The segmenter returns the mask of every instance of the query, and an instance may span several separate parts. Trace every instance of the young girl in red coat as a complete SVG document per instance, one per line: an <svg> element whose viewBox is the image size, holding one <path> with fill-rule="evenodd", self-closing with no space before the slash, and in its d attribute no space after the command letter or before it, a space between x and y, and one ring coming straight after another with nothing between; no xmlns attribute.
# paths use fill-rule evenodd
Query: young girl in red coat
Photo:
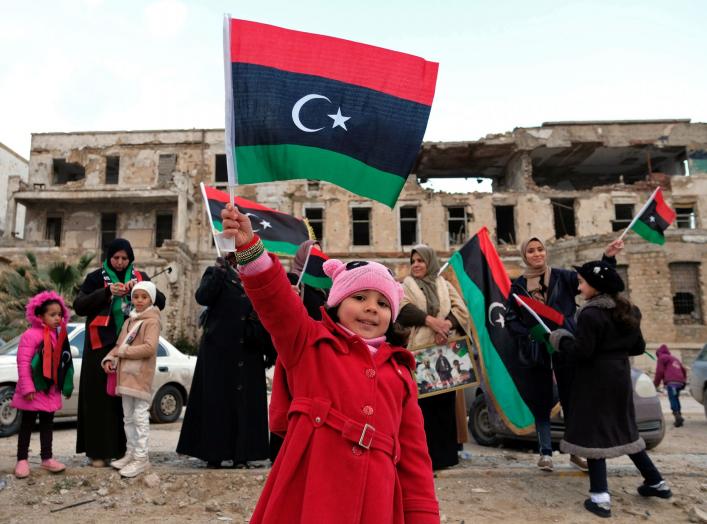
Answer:
<svg viewBox="0 0 707 524"><path fill-rule="evenodd" d="M251 523L334 522L345 524L372 523L439 523L439 511L434 489L431 461L428 454L421 412L417 402L417 387L410 370L415 368L414 356L406 350L388 343L402 296L402 289L385 266L374 262L356 262L326 261L324 271L334 281L321 322L311 319L300 299L292 290L285 272L277 258L265 252L262 242L252 231L249 218L229 205L222 213L225 234L234 238L237 249L236 255L244 288L272 339L287 373L292 398L285 440L252 516Z"/></svg>
<svg viewBox="0 0 707 524"><path fill-rule="evenodd" d="M31 364L33 358L38 351L44 351L43 358L50 361L42 363L53 366L46 368L56 380L61 359L52 360L51 355L60 355L62 350L59 338L65 338L65 324L69 318L68 311L61 296L52 291L44 291L31 298L26 307L26 317L31 326L21 335L17 353L18 381L11 405L21 412L22 419L18 439L17 462L14 473L17 478L27 478L30 473L28 456L31 434L35 421L39 417L41 454L41 467L53 473L64 472L65 466L53 458L52 448L53 424L54 413L62 407L62 393L55 380L46 391L37 391L33 379ZM69 397L73 385L64 390ZM64 337L60 337L60 329L64 330Z"/></svg>

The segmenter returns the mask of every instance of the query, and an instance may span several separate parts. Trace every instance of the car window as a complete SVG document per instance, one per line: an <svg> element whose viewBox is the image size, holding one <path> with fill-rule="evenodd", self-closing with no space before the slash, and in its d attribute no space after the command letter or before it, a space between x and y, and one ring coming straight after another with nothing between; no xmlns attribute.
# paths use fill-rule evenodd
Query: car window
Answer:
<svg viewBox="0 0 707 524"><path fill-rule="evenodd" d="M701 361L707 361L707 344L702 350L700 354L696 357L696 360Z"/></svg>
<svg viewBox="0 0 707 524"><path fill-rule="evenodd" d="M164 357L168 356L168 353L165 347L161 341L158 346L157 357Z"/></svg>
<svg viewBox="0 0 707 524"><path fill-rule="evenodd" d="M71 338L70 344L78 349L79 353L79 357L81 357L84 349L85 335L85 329L80 329L72 339Z"/></svg>
<svg viewBox="0 0 707 524"><path fill-rule="evenodd" d="M6 343L0 350L0 355L17 355L17 349L19 342L20 336L17 336Z"/></svg>

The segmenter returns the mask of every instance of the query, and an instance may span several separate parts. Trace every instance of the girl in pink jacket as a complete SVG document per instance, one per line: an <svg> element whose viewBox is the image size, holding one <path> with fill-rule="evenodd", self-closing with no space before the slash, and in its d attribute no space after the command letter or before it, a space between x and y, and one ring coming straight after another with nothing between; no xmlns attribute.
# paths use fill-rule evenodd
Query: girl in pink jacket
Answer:
<svg viewBox="0 0 707 524"><path fill-rule="evenodd" d="M17 461L15 472L16 478L25 478L29 476L28 453L32 429L39 416L41 453L41 467L53 473L65 471L65 465L54 459L52 452L53 414L62 407L62 392L58 384L63 384L66 377L67 361L62 366L62 343L66 338L66 323L69 318L68 311L61 296L52 291L44 291L31 298L26 307L26 317L31 326L21 335L17 353L18 380L11 405L21 412L21 424L18 437ZM33 358L39 351L43 351L43 374L47 377L48 387L45 391L36 391L31 364ZM70 349L67 363L71 367ZM64 390L70 397L70 390ZM72 381L72 375L67 378Z"/></svg>

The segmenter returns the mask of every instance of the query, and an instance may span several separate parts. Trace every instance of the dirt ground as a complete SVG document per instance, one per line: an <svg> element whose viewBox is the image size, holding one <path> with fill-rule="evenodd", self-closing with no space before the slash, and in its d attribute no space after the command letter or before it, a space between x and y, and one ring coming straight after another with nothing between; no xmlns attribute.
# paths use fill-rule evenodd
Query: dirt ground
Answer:
<svg viewBox="0 0 707 524"><path fill-rule="evenodd" d="M31 456L32 474L28 480L16 480L12 474L16 450L16 437L0 439L0 522L66 522L81 523L114 521L135 522L221 522L246 523L269 472L269 468L206 470L200 461L180 456L174 453L181 423L152 426L150 444L153 466L150 473L135 479L123 479L111 468L94 469L85 465L83 457L74 455L75 423L63 422L55 428L55 455L70 466L65 474L53 475L39 469L39 457ZM581 508L588 491L588 477L569 467L566 454L555 456L555 473L542 473L535 466L536 456L525 443L508 448L486 448L468 443L465 448L472 456L455 467L438 473L435 479L443 523L529 523L540 522L591 523L599 520ZM641 480L628 458L609 460L609 479L615 522L703 522L695 515L701 511L707 513L707 422L702 406L689 398L683 398L685 426L676 430L669 423L665 440L650 454L676 493L672 500L644 500L635 493ZM33 434L31 453L38 453L38 434ZM61 508L86 501L91 502L68 509ZM669 418L666 399L662 399Z"/></svg>

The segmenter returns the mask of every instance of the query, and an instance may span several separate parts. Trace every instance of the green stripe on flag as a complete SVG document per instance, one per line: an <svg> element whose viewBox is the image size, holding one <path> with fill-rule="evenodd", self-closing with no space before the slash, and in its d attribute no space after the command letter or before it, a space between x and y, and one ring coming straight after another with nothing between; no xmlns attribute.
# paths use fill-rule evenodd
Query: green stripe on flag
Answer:
<svg viewBox="0 0 707 524"><path fill-rule="evenodd" d="M246 184L295 179L311 179L331 182L356 194L368 197L381 202L392 208L405 183L406 179L391 173L373 168L362 162L346 155L320 148L288 144L283 145L239 146L234 148L240 183Z"/></svg>
<svg viewBox="0 0 707 524"><path fill-rule="evenodd" d="M319 277L311 275L304 273L302 276L302 282L312 287L323 289L328 289L332 287L332 282L331 278L327 277Z"/></svg>
<svg viewBox="0 0 707 524"><path fill-rule="evenodd" d="M664 235L657 231L651 228L639 219L634 224L632 228L637 234L647 241L653 243L661 245L665 243Z"/></svg>
<svg viewBox="0 0 707 524"><path fill-rule="evenodd" d="M486 375L487 382L492 388L492 393L502 412L507 418L509 423L519 430L526 430L534 425L534 417L523 400L517 388L504 363L497 352L489 335L485 325L476 325L474 319L486 319L485 301L483 293L469 277L465 271L463 260L458 251L450 259L450 264L454 270L460 285L464 300L469 310L477 334L482 365Z"/></svg>
<svg viewBox="0 0 707 524"><path fill-rule="evenodd" d="M543 327L539 324L537 324L530 329L530 333L533 339L544 345L550 354L554 353L555 351L551 344L547 341L545 337L547 333Z"/></svg>

